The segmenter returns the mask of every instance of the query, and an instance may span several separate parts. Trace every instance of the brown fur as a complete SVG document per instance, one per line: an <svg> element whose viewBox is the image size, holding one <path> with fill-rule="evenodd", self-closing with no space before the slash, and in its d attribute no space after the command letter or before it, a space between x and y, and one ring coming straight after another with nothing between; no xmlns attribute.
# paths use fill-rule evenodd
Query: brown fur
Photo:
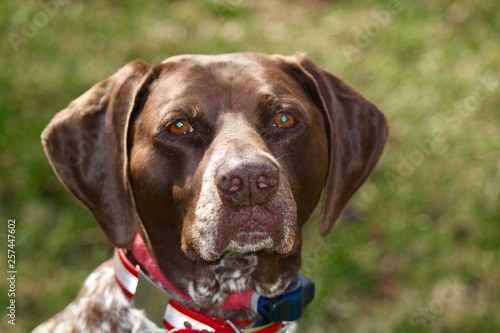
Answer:
<svg viewBox="0 0 500 333"><path fill-rule="evenodd" d="M303 55L288 57L248 53L217 56L176 56L152 66L140 61L131 63L106 80L96 85L58 114L42 134L44 146L54 168L63 184L90 209L108 237L116 247L127 247L136 233L140 232L148 248L166 277L180 290L191 295L195 306L211 314L233 319L251 319L253 315L249 310L226 312L217 308L231 293L253 289L266 296L281 294L300 269L301 229L325 191L322 214L319 223L321 234L328 233L348 200L367 178L381 155L387 134L385 119L378 109L347 84L323 70ZM181 135L174 135L170 129L179 119L188 122L193 130ZM296 122L288 128L278 126L272 121L283 112Z"/></svg>

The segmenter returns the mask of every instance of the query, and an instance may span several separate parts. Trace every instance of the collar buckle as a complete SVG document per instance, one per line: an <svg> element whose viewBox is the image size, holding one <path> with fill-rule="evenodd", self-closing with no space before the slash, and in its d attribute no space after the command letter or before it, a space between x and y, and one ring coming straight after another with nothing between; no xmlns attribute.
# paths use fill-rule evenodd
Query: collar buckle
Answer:
<svg viewBox="0 0 500 333"><path fill-rule="evenodd" d="M267 298L254 293L256 297L252 299L252 309L261 315L261 319L256 325L261 325L272 322L289 322L298 320L301 316L304 309L310 304L314 297L315 289L314 283L301 274L298 274L296 278L291 284L287 293L271 298Z"/></svg>

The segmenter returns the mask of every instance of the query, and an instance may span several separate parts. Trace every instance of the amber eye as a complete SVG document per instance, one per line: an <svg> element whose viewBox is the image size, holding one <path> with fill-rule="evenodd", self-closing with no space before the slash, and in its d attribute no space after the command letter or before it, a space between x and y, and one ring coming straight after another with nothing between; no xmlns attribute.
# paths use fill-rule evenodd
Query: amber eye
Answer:
<svg viewBox="0 0 500 333"><path fill-rule="evenodd" d="M274 119L274 126L280 127L283 128L288 128L292 127L295 123L295 119L289 114L284 112L280 112L282 113L277 114L275 118Z"/></svg>
<svg viewBox="0 0 500 333"><path fill-rule="evenodd" d="M184 135L194 131L190 123L186 120L178 120L169 125L168 129L172 134L177 135Z"/></svg>

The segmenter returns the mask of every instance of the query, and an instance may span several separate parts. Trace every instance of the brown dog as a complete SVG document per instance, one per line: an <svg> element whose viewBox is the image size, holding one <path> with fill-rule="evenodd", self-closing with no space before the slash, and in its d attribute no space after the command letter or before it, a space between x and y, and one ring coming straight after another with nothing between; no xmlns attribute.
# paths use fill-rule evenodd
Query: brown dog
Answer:
<svg viewBox="0 0 500 333"><path fill-rule="evenodd" d="M133 240L139 238L154 262L159 270L154 278L183 306L227 320L230 327L237 321L254 321L258 315L248 307L224 306L233 295L254 291L267 297L283 294L300 269L301 228L317 204L324 188L323 208L319 224L321 234L328 233L348 200L367 178L381 155L387 134L386 120L376 107L343 81L324 71L303 55L289 57L251 53L238 53L218 56L176 56L154 66L138 61L128 64L111 77L97 84L54 117L42 135L44 147L61 182L89 208L112 243L118 248L128 248L126 254L133 264L148 270L145 263L134 257ZM90 276L76 301L58 315L39 327L39 331L124 331L143 332L162 331L128 300L114 281L112 263L106 263ZM185 320L183 330L195 330L190 320ZM179 328L169 322L167 329Z"/></svg>

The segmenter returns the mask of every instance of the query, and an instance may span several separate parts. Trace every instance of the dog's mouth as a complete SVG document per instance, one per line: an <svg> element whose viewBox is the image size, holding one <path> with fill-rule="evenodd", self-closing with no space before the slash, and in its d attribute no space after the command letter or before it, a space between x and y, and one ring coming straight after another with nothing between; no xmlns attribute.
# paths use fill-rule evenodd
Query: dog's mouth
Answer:
<svg viewBox="0 0 500 333"><path fill-rule="evenodd" d="M295 242L287 237L290 235L285 235L283 223L283 218L276 207L257 205L241 208L235 212L229 213L225 222L220 226L221 230L225 229L227 242L225 245L224 252L243 254L249 254L259 252L263 252L281 254L287 254L291 249L289 245Z"/></svg>
<svg viewBox="0 0 500 333"><path fill-rule="evenodd" d="M231 253L239 255L262 253L281 255L288 255L294 252L298 243L299 233L295 214L288 214L271 203L265 206L257 205L244 207L237 209L220 206L216 215L213 219L203 215L196 223L191 224L192 230L188 232L183 244L183 250L194 259L197 257L203 260L210 261L218 260L226 253Z"/></svg>
<svg viewBox="0 0 500 333"><path fill-rule="evenodd" d="M227 247L227 251L230 252L240 254L254 253L259 251L272 249L274 246L274 242L272 237L268 232L260 231L247 231L243 230L237 232L229 242Z"/></svg>

